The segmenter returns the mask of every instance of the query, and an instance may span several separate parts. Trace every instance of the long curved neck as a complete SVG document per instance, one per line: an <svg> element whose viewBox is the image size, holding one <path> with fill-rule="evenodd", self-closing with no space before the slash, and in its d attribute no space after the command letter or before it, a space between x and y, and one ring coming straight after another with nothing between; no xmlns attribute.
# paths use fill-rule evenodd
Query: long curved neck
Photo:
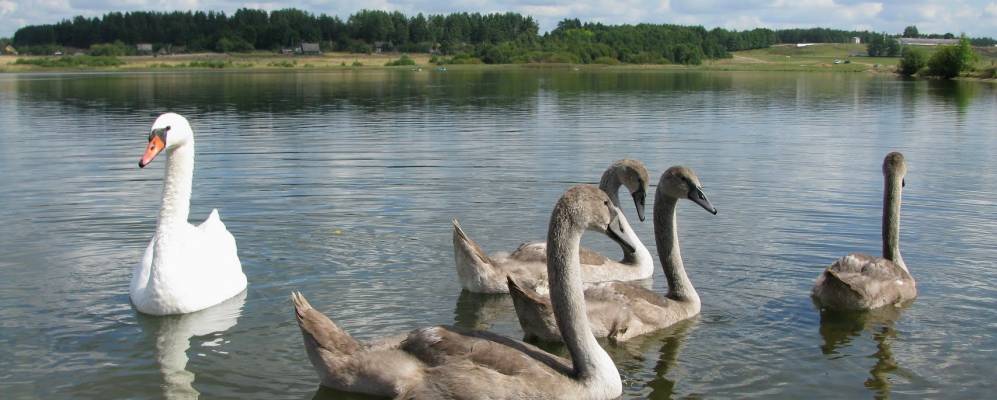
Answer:
<svg viewBox="0 0 997 400"><path fill-rule="evenodd" d="M622 263L630 265L648 265L653 267L653 261L649 251L632 229L628 229L629 239L635 248L635 252L628 252L621 244L620 246L624 253L624 257ZM617 168L613 167L606 170L603 174L600 181L599 188L609 196L611 201L616 207L621 208L618 194L619 190L623 185L619 178L619 174ZM621 214L621 217L626 217Z"/></svg>
<svg viewBox="0 0 997 400"><path fill-rule="evenodd" d="M663 195L659 190L655 198L654 225L655 238L660 259L669 287L667 297L682 301L692 301L698 303L700 299L685 271L681 255L677 231L676 209L677 199Z"/></svg>
<svg viewBox="0 0 997 400"><path fill-rule="evenodd" d="M194 144L192 139L186 143L168 151L167 155L165 175L162 196L162 203L160 209L157 230L165 229L178 224L187 223L189 212L194 162Z"/></svg>
<svg viewBox="0 0 997 400"><path fill-rule="evenodd" d="M632 266L647 266L646 273L650 274L653 269L653 259L650 252L642 242L634 229L631 228L625 216L621 213L619 216L623 221L627 229L625 234L635 250L632 252L627 251L622 244L620 245L623 250L624 256L622 263Z"/></svg>
<svg viewBox="0 0 997 400"><path fill-rule="evenodd" d="M618 193L622 183L619 178L616 167L611 167L604 172L600 180L599 189L608 194L612 203L619 208L620 204Z"/></svg>
<svg viewBox="0 0 997 400"><path fill-rule="evenodd" d="M548 236L548 267L551 301L556 321L572 359L577 379L591 388L621 386L619 375L612 360L597 342L591 330L586 312L579 254L580 241L584 228L565 218L564 209L558 207L551 219Z"/></svg>
<svg viewBox="0 0 997 400"><path fill-rule="evenodd" d="M899 232L902 184L902 177L896 176L888 176L885 182L884 199L882 223L883 257L892 261L906 270L907 268L901 256L899 246L900 235Z"/></svg>

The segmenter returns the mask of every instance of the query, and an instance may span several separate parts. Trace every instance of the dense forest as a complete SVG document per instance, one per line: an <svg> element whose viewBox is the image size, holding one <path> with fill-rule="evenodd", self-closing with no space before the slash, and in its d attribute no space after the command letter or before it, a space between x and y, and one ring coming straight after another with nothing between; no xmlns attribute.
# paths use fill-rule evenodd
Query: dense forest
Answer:
<svg viewBox="0 0 997 400"><path fill-rule="evenodd" d="M611 25L584 23L577 19L563 19L553 31L541 35L536 20L516 13L461 13L407 16L399 12L362 10L343 20L337 16L319 15L296 9L275 10L240 9L233 14L197 11L108 13L98 18L77 17L54 24L27 26L15 31L13 42L22 52L47 55L60 48L90 49L91 53L112 55L133 52L136 43L151 43L156 51L179 52L244 52L256 50L276 51L297 46L304 42L319 43L322 50L367 53L375 51L432 52L451 57L451 61L498 63L525 62L623 63L670 63L699 64L705 59L729 57L729 51L763 48L780 43L817 42L849 42L852 37L860 37L864 43L882 40L881 34L820 28L775 30L761 28L743 31L663 24Z"/></svg>

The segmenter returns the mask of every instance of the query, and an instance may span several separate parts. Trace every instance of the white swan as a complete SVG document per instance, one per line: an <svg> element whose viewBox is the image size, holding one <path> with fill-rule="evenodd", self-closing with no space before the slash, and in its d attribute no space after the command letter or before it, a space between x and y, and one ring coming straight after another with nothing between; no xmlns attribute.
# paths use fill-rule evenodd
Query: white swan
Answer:
<svg viewBox="0 0 997 400"><path fill-rule="evenodd" d="M899 248L899 226L902 189L905 185L906 163L903 155L898 152L891 152L885 157L882 169L885 179L882 225L882 241L883 257L874 257L863 254L853 253L839 259L818 276L811 296L819 308L836 310L868 310L892 304L897 305L914 299L917 294L915 282L901 256Z"/></svg>
<svg viewBox="0 0 997 400"><path fill-rule="evenodd" d="M238 257L235 240L220 219L216 208L199 226L190 225L188 219L194 162L194 140L192 130L186 118L174 113L166 113L156 119L149 135L149 144L139 163L139 167L145 167L161 152L165 150L167 157L162 199L156 231L146 250L142 261L134 268L130 286L130 299L140 312L156 315L165 315L189 313L215 305L240 293L247 287L247 280Z"/></svg>
<svg viewBox="0 0 997 400"><path fill-rule="evenodd" d="M654 231L659 256L669 287L668 293L664 296L632 282L606 282L593 284L584 290L587 307L587 314L596 337L608 337L615 341L623 341L648 333L662 329L699 314L701 305L699 296L688 277L681 257L677 231L676 208L679 199L691 200L713 214L718 213L703 193L700 181L691 169L675 165L662 174L657 187L654 208ZM550 301L529 288L520 287L511 276L508 283L519 322L527 336L549 341L561 341L561 335L552 315Z"/></svg>
<svg viewBox="0 0 997 400"><path fill-rule="evenodd" d="M483 331L467 331L441 326L418 329L411 332L404 339L372 344L358 342L310 305L300 293L292 293L296 317L303 336L306 351L323 385L343 391L409 399L609 399L622 395L622 381L613 361L592 335L586 315L579 256L580 240L585 229L620 236L622 214L605 193L593 186L579 185L567 191L556 204L551 216L548 233L548 270L555 317L565 336L565 342L572 360L565 360L528 344Z"/></svg>
<svg viewBox="0 0 997 400"><path fill-rule="evenodd" d="M456 265L459 279L463 288L471 292L482 293L508 293L506 276L512 276L520 283L543 293L547 291L546 262L546 241L523 243L511 254L502 252L487 256L477 243L470 239L454 218L453 222L453 241ZM581 248L582 279L585 283L618 280L626 281L650 278L653 272L653 259L649 251L630 227L626 217L621 217L627 228L625 232L630 243L636 244L633 248L623 248L624 256L621 261L616 261L586 248ZM640 221L644 221L644 206L648 183L648 174L645 166L639 160L623 159L613 163L603 174L600 183L600 188L606 192L615 206L620 207L618 192L621 186L627 186L634 201Z"/></svg>

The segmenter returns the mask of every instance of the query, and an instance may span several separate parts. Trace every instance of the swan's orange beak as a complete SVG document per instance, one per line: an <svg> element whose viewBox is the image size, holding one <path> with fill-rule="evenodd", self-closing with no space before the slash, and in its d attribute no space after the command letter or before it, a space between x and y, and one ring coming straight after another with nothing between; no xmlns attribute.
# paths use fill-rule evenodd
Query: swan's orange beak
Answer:
<svg viewBox="0 0 997 400"><path fill-rule="evenodd" d="M140 160L138 164L140 168L144 168L147 165L161 152L165 149L165 142L161 135L151 135L150 137L149 144Z"/></svg>

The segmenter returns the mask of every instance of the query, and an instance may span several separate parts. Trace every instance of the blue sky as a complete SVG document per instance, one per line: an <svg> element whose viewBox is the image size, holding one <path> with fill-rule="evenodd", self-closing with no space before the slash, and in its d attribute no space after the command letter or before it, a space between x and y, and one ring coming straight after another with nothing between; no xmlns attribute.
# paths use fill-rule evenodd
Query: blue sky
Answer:
<svg viewBox="0 0 997 400"><path fill-rule="evenodd" d="M464 11L490 12L515 11L535 17L543 30L549 30L562 18L573 18L610 23L662 22L742 29L758 27L784 28L789 27L826 27L894 32L901 32L906 25L914 24L925 33L964 32L971 36L997 36L997 0L740 0L626 0L611 2L591 0L559 1L537 0L369 0L365 1L307 0L292 2L268 1L194 0L0 0L0 37L11 36L17 28L30 24L53 23L76 15L97 16L110 11L157 10L217 10L231 12L242 7L272 9L292 7L344 17L361 8L397 10L407 14Z"/></svg>

